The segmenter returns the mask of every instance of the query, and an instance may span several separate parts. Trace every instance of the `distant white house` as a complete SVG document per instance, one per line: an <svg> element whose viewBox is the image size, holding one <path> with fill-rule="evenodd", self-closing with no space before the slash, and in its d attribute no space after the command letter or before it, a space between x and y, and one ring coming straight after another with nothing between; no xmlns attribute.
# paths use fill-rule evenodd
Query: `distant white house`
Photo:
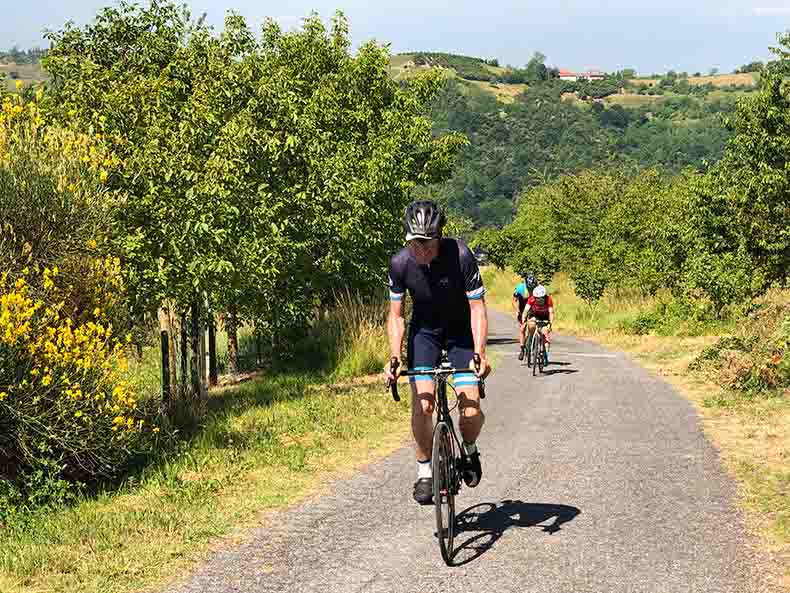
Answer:
<svg viewBox="0 0 790 593"><path fill-rule="evenodd" d="M589 70L581 75L580 78L583 78L589 81L598 80L604 80L605 76L603 72L596 70Z"/></svg>
<svg viewBox="0 0 790 593"><path fill-rule="evenodd" d="M605 79L605 75L603 72L596 70L590 70L580 74L577 74L571 71L561 69L559 72L559 76L560 80L565 80L572 81L583 80L592 81Z"/></svg>

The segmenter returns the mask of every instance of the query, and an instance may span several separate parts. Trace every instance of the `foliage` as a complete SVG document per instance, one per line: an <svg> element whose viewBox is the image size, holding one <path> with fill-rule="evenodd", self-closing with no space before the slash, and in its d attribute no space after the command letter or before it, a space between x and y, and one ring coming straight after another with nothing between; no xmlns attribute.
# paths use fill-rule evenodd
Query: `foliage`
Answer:
<svg viewBox="0 0 790 593"><path fill-rule="evenodd" d="M114 477L126 469L131 459L149 448L157 428L150 424L148 411L142 409L121 376L124 366L123 346L114 342L112 331L97 308L93 319L75 325L57 284L57 269L46 268L39 274L30 272L47 287L39 297L24 276L14 280L6 272L0 283L0 434L0 477L14 485L19 493L17 500L0 501L0 507L41 504L49 497L67 493L74 484L95 482L98 478Z"/></svg>
<svg viewBox="0 0 790 593"><path fill-rule="evenodd" d="M453 69L457 73L459 77L469 80L492 81L498 79L492 70L486 67L486 65L493 65L480 58L458 55L449 53L427 52L419 52L414 55L413 60L416 65L421 66L433 66Z"/></svg>
<svg viewBox="0 0 790 593"><path fill-rule="evenodd" d="M706 372L723 386L744 393L777 394L790 387L790 291L775 289L758 299L756 308L745 317L736 334L722 337L717 343L703 351L690 366L694 369Z"/></svg>
<svg viewBox="0 0 790 593"><path fill-rule="evenodd" d="M272 20L267 22L258 41L240 16L229 15L223 32L215 36L202 20L193 21L188 11L169 2L155 2L145 8L123 2L116 8L104 8L93 23L81 29L71 25L49 37L54 44L45 61L55 87L49 105L59 118L77 121L85 127L102 123L122 164L111 173L109 186L124 196L124 209L119 213L116 239L136 304L148 310L171 301L182 311L204 291L219 308L234 304L281 348L287 349L294 334L307 325L313 305L332 299L331 289L340 283L367 293L377 288L384 255L399 243L399 217L413 187L445 178L462 138L456 134L432 137L430 122L422 113L441 82L438 73L429 72L401 87L389 78L387 49L369 42L351 55L347 21L338 13L329 31L316 15L307 18L301 30L284 34Z"/></svg>
<svg viewBox="0 0 790 593"><path fill-rule="evenodd" d="M754 291L767 287L770 283L784 281L790 268L790 227L787 222L790 211L790 114L790 83L777 71L771 70L764 73L759 91L739 100L736 112L729 122L735 133L729 143L724 156L699 187L707 225L706 232L714 252L728 252L739 259L735 263L755 280Z"/></svg>
<svg viewBox="0 0 790 593"><path fill-rule="evenodd" d="M596 164L609 163L616 165L627 163L645 167L659 165L676 173L689 166L702 170L720 158L730 135L719 115L735 112L735 97L719 95L702 100L690 96L668 97L661 102L633 109L593 102L591 108L578 101L561 100L561 94L566 81L550 81L531 86L511 105L499 103L489 94L450 80L432 105L435 133L462 132L470 138L470 146L462 150L451 180L432 190L452 211L472 219L477 227L503 225L512 220L520 192Z"/></svg>

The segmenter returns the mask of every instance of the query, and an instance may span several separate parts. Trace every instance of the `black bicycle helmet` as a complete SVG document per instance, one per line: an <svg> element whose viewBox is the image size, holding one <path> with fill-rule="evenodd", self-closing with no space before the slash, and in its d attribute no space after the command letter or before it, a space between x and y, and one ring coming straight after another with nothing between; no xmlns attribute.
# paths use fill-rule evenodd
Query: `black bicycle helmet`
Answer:
<svg viewBox="0 0 790 593"><path fill-rule="evenodd" d="M538 284L537 280L533 272L528 272L524 277L524 281L526 286L528 290L532 291Z"/></svg>
<svg viewBox="0 0 790 593"><path fill-rule="evenodd" d="M404 216L404 226L407 241L414 239L435 239L442 237L442 230L446 219L443 211L435 202L428 200L413 201L407 206Z"/></svg>

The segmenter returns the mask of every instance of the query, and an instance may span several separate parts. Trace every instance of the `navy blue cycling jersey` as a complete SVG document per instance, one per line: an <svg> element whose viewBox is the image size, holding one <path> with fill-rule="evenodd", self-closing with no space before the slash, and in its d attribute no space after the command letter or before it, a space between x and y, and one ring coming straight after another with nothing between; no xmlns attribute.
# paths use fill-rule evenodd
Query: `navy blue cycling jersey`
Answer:
<svg viewBox="0 0 790 593"><path fill-rule="evenodd" d="M470 250L463 241L450 238L442 238L438 256L428 265L419 265L409 248L404 248L391 258L389 269L389 281L390 299L396 301L402 300L407 289L411 297L413 305L411 324L415 327L453 329L462 332L469 331L471 323L469 301L483 298L485 291L474 254Z"/></svg>

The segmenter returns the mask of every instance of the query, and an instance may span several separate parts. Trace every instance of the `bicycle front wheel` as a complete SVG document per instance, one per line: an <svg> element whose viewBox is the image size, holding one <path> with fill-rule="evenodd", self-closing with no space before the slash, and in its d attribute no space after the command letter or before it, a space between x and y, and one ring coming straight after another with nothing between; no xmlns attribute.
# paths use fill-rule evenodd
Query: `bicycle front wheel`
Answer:
<svg viewBox="0 0 790 593"><path fill-rule="evenodd" d="M543 374L545 363L545 337L541 334L539 338L538 359L538 365L539 373Z"/></svg>
<svg viewBox="0 0 790 593"><path fill-rule="evenodd" d="M538 359L540 355L539 349L540 341L540 335L537 328L533 334L531 342L530 361L532 369L533 376L537 375L538 365Z"/></svg>
<svg viewBox="0 0 790 593"><path fill-rule="evenodd" d="M447 565L451 565L453 554L453 543L455 528L455 513L454 498L457 485L457 471L455 459L454 442L450 428L445 422L439 422L434 429L432 453L433 493L435 506L437 534L442 557Z"/></svg>

